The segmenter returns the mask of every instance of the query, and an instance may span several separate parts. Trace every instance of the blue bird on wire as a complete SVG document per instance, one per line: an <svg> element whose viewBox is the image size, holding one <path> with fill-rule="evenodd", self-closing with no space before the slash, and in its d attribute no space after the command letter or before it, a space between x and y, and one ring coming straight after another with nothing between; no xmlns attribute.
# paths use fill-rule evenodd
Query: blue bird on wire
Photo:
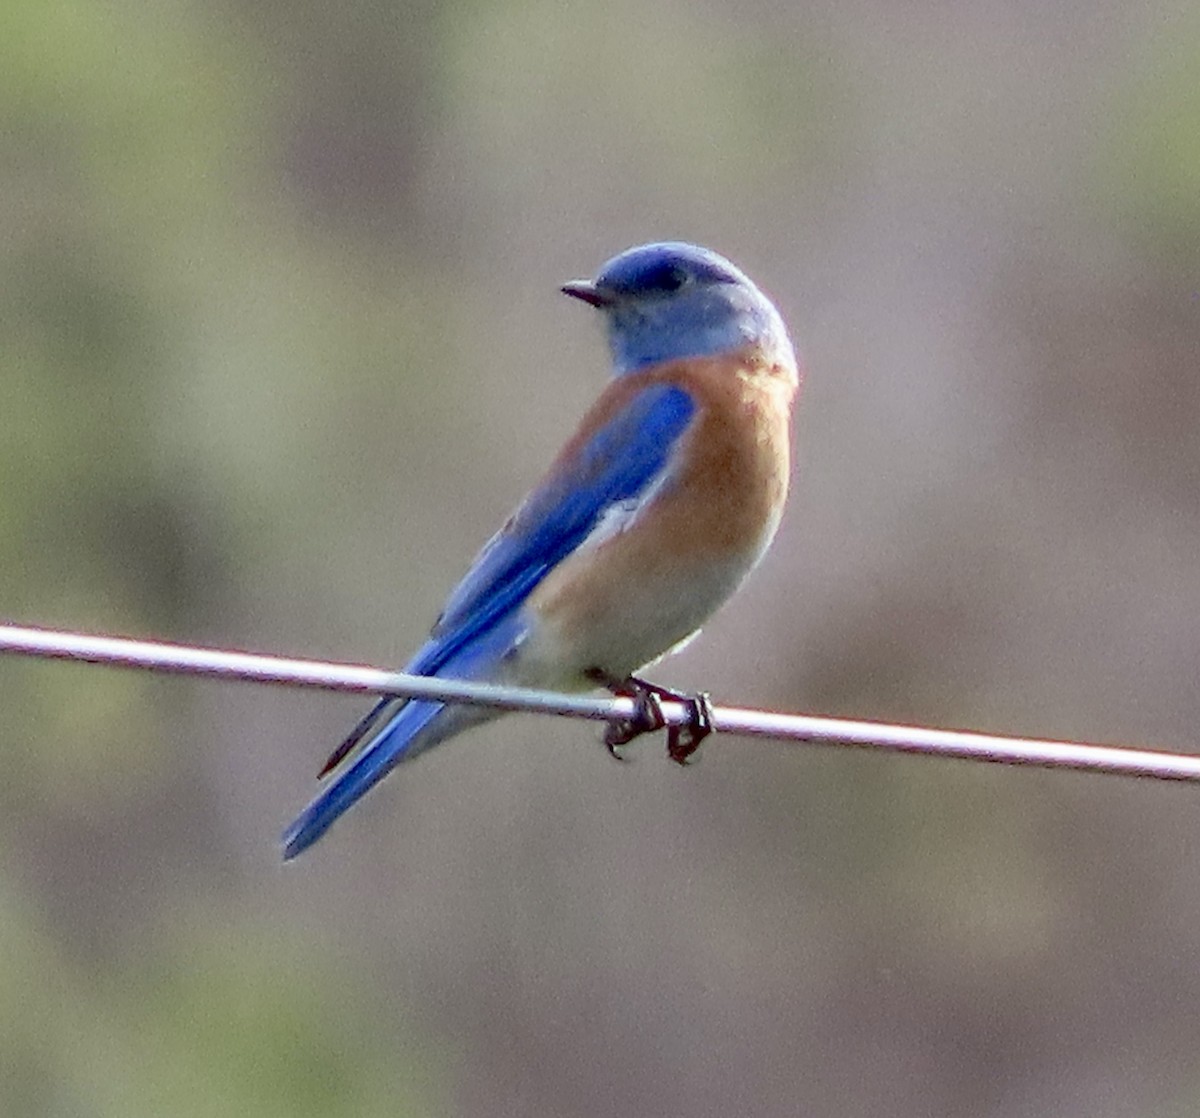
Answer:
<svg viewBox="0 0 1200 1118"><path fill-rule="evenodd" d="M559 690L607 689L636 698L639 714L605 734L610 750L663 723L655 714L657 697L683 698L638 678L636 673L687 642L758 564L778 528L789 484L791 413L801 374L785 325L773 304L738 268L712 250L673 241L630 248L605 264L595 280L567 282L561 291L599 310L605 321L615 375L542 479L483 550L449 598L427 641L403 669L414 674ZM492 708L386 696L353 730L321 771L331 779L283 835L284 858L292 859L319 840L336 820L401 762L501 713ZM672 758L683 763L707 730L705 700L693 697L693 724L672 729L667 743Z"/></svg>

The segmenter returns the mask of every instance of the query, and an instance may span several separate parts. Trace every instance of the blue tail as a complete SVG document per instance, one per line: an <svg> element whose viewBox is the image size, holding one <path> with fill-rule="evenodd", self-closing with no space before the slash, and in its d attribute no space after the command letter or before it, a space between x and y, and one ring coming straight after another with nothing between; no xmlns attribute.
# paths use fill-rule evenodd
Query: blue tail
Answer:
<svg viewBox="0 0 1200 1118"><path fill-rule="evenodd" d="M365 743L343 771L337 774L282 835L284 860L291 860L318 841L335 822L398 764L468 728L497 717L501 711L481 706L415 700L407 702ZM515 614L505 618L464 647L446 643L442 638L432 638L405 667L408 673L477 680L493 678L496 667L519 642L525 631L524 624ZM363 720L347 740L352 749L368 720ZM330 760L335 767L341 761L341 746Z"/></svg>
<svg viewBox="0 0 1200 1118"><path fill-rule="evenodd" d="M419 741L420 737L440 739L459 728L446 726L437 734L439 715L444 722L453 712L442 704L414 701L404 706L363 750L358 757L317 796L285 832L282 838L284 860L290 860L318 841L339 817L380 781L396 764L434 742L429 740ZM433 727L434 734L426 733Z"/></svg>

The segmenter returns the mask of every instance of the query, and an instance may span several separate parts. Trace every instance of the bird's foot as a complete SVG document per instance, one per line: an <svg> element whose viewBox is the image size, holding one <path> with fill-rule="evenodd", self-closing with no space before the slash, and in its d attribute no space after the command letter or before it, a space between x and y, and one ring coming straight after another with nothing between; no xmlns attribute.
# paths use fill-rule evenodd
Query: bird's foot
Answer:
<svg viewBox="0 0 1200 1118"><path fill-rule="evenodd" d="M667 735L667 752L670 759L680 765L686 765L703 740L713 732L713 705L708 692L699 692L692 694L674 694L670 697L689 708L689 718L687 722L669 727Z"/></svg>
<svg viewBox="0 0 1200 1118"><path fill-rule="evenodd" d="M617 696L631 698L635 704L635 711L629 718L609 722L604 735L604 743L610 754L620 760L625 760L619 749L643 734L655 732L667 725L662 706L663 701L681 703L689 709L687 722L667 727L667 752L670 759L681 765L686 764L701 743L713 730L713 707L708 693L684 694L633 676L619 681L598 672L593 674L593 679Z"/></svg>

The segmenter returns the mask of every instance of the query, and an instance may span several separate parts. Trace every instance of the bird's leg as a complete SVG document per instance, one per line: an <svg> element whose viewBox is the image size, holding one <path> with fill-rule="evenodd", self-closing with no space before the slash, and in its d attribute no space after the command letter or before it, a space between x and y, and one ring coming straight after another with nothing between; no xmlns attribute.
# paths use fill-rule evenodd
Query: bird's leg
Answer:
<svg viewBox="0 0 1200 1118"><path fill-rule="evenodd" d="M713 705L707 692L685 694L663 691L659 697L672 699L686 705L689 713L688 721L668 728L667 739L667 752L670 759L680 765L686 765L703 740L713 732Z"/></svg>
<svg viewBox="0 0 1200 1118"><path fill-rule="evenodd" d="M656 731L667 725L662 709L662 701L681 703L690 709L688 722L667 727L667 752L671 760L683 766L713 729L712 703L707 693L684 694L633 676L619 680L597 669L588 674L593 680L616 695L633 699L635 703L635 713L628 719L609 722L604 735L605 746L615 758L624 759L617 750L643 734Z"/></svg>
<svg viewBox="0 0 1200 1118"><path fill-rule="evenodd" d="M397 697L393 695L384 695L356 725L325 762L318 775L318 779L324 778L330 772L358 745L381 716L389 705L397 701Z"/></svg>
<svg viewBox="0 0 1200 1118"><path fill-rule="evenodd" d="M618 761L627 759L617 750L643 734L655 732L666 725L659 699L653 688L643 686L641 681L633 678L619 679L599 669L593 669L587 673L590 679L616 696L630 698L635 702L635 711L628 719L610 720L606 726L603 739L608 752Z"/></svg>

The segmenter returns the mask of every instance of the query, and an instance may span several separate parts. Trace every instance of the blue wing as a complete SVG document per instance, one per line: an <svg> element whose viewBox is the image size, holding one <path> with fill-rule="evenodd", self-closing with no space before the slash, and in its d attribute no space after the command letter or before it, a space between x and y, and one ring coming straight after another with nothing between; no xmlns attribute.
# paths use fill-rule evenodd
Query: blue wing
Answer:
<svg viewBox="0 0 1200 1118"><path fill-rule="evenodd" d="M585 541L606 513L616 505L637 500L657 484L678 441L697 410L694 399L682 388L658 383L642 390L587 439L573 457L535 489L496 536L487 544L448 601L427 642L405 668L415 674L487 678L488 671L520 635L516 611L546 574ZM353 760L322 791L284 834L284 856L290 859L318 840L331 825L399 762L488 716L481 708L399 699L398 706ZM393 703L384 699L334 754L324 772L338 765Z"/></svg>
<svg viewBox="0 0 1200 1118"><path fill-rule="evenodd" d="M468 642L525 601L529 594L552 568L584 542L609 508L636 499L658 480L679 438L688 427L697 405L684 389L666 383L646 387L592 435L573 459L534 490L498 534L489 541L457 588L453 591L427 642L407 668L421 675L434 672Z"/></svg>

